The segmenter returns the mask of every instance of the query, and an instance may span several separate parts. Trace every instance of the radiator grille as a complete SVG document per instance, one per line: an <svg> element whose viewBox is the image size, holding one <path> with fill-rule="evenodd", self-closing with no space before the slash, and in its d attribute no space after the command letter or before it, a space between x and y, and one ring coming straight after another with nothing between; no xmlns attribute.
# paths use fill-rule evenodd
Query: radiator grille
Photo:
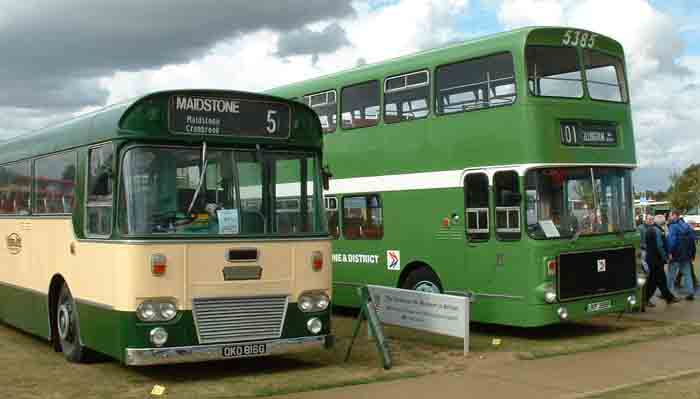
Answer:
<svg viewBox="0 0 700 399"><path fill-rule="evenodd" d="M625 248L574 253L560 254L558 262L558 297L562 301L607 294L635 288L637 283L635 255L634 248Z"/></svg>
<svg viewBox="0 0 700 399"><path fill-rule="evenodd" d="M200 344L280 338L287 307L287 296L275 296L273 297L222 298L194 298L193 303L193 313Z"/></svg>

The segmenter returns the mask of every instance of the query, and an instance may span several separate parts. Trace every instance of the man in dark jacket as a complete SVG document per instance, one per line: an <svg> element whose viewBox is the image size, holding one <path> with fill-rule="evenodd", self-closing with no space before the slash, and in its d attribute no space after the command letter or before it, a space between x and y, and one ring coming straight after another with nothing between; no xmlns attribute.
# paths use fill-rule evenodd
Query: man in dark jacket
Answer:
<svg viewBox="0 0 700 399"><path fill-rule="evenodd" d="M650 269L649 280L647 284L646 298L650 299L647 306L652 307L656 306L650 301L658 287L661 291L662 297L669 304L680 301L668 290L667 279L664 270L664 264L668 261L668 257L664 241L663 230L661 226L665 221L664 215L656 215L654 218L654 224L648 227L645 234L646 246L646 260Z"/></svg>
<svg viewBox="0 0 700 399"><path fill-rule="evenodd" d="M669 267L668 279L669 288L673 290L673 285L679 272L684 276L684 285L688 293L686 297L687 300L693 300L695 289L692 276L692 264L695 258L695 244L696 236L694 231L680 216L678 210L673 210L670 215L670 222L668 228L668 244L671 257Z"/></svg>

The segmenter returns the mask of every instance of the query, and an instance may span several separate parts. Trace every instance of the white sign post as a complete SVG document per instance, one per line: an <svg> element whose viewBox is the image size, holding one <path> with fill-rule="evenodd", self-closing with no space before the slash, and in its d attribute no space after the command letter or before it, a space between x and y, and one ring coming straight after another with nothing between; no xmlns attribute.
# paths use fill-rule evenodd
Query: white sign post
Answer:
<svg viewBox="0 0 700 399"><path fill-rule="evenodd" d="M469 308L470 298L466 296L459 296L429 293L418 291L371 285L367 285L374 306L381 322L383 323L421 330L456 337L464 338L464 354L469 353Z"/></svg>

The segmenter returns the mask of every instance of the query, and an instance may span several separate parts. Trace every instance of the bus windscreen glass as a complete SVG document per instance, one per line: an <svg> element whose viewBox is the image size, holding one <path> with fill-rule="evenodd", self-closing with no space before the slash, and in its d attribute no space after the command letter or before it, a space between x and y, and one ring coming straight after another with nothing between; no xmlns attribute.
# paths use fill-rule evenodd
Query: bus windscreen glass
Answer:
<svg viewBox="0 0 700 399"><path fill-rule="evenodd" d="M119 221L121 232L128 235L229 235L268 234L281 235L325 232L325 225L320 207L319 167L317 157L311 154L225 150L211 149L205 153L206 159L202 160L202 150L195 148L134 147L124 154L120 194ZM191 202L193 208L188 212Z"/></svg>
<svg viewBox="0 0 700 399"><path fill-rule="evenodd" d="M568 47L528 46L526 52L526 57L528 73L528 84L530 92L536 96L556 97L579 98L583 97L583 83L576 48Z"/></svg>
<svg viewBox="0 0 700 399"><path fill-rule="evenodd" d="M527 209L526 216L529 236L537 239L572 238L581 235L596 235L633 230L631 183L631 174L630 169L598 167L576 167L574 168L552 168L532 170L527 173L526 184Z"/></svg>
<svg viewBox="0 0 700 399"><path fill-rule="evenodd" d="M599 51L588 49L583 50L586 73L587 86L591 99L619 102L627 102L624 75L624 68L621 60L617 58Z"/></svg>

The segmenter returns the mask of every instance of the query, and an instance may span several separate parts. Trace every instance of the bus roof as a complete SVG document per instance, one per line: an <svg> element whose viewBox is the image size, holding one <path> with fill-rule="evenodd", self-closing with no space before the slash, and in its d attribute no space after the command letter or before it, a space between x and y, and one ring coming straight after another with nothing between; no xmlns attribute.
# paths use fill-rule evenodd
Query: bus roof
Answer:
<svg viewBox="0 0 700 399"><path fill-rule="evenodd" d="M288 140L284 140L284 144L304 146L321 147L321 130L318 120L312 110L303 104L270 95L238 91L193 89L160 91L151 93L103 108L45 128L0 142L0 164L116 139L133 138L201 142L203 137L212 142L230 142L234 140L244 143L258 143L269 144L280 143L280 139L202 135L173 135L168 131L167 100L174 95L226 96L228 98L244 99L289 104L295 121L290 125L292 132ZM155 112L155 119L149 120L148 111Z"/></svg>
<svg viewBox="0 0 700 399"><path fill-rule="evenodd" d="M300 88L304 87L308 89L308 94L341 86L351 82L356 83L375 79L379 76L389 76L413 70L424 69L432 65L440 65L460 61L466 58L477 57L503 51L514 51L518 49L522 49L531 38L548 44L561 42L561 33L572 29L567 27L547 26L532 26L470 39L438 48L431 49L349 69L271 89L266 92L288 98L297 93ZM623 57L623 48L616 40L595 32L596 36L605 41L606 49Z"/></svg>

